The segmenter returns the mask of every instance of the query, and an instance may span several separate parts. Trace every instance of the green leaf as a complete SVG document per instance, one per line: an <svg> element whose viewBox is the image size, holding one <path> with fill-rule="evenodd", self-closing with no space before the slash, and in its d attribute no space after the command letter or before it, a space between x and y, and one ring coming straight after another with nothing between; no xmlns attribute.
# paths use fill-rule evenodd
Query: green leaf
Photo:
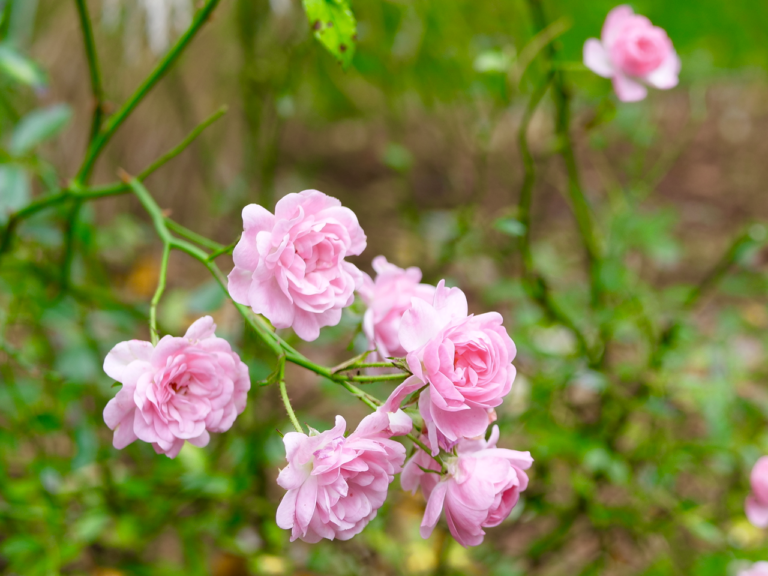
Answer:
<svg viewBox="0 0 768 576"><path fill-rule="evenodd" d="M355 52L356 30L356 21L348 0L302 0L310 26L316 39L346 68L350 65Z"/></svg>
<svg viewBox="0 0 768 576"><path fill-rule="evenodd" d="M525 233L525 225L516 219L507 217L508 218L499 218L494 222L493 227L498 231L511 236L522 237Z"/></svg>
<svg viewBox="0 0 768 576"><path fill-rule="evenodd" d="M36 88L41 88L45 86L47 82L46 76L40 67L36 63L20 54L8 46L2 45L0 48L0 73L4 74L17 82Z"/></svg>
<svg viewBox="0 0 768 576"><path fill-rule="evenodd" d="M27 174L21 167L13 165L0 165L0 223L5 222L9 214L22 208L30 201L30 182Z"/></svg>
<svg viewBox="0 0 768 576"><path fill-rule="evenodd" d="M72 117L72 110L67 104L59 104L47 108L35 110L25 116L16 127L11 139L10 152L16 155L23 155L44 141L53 137L63 130Z"/></svg>

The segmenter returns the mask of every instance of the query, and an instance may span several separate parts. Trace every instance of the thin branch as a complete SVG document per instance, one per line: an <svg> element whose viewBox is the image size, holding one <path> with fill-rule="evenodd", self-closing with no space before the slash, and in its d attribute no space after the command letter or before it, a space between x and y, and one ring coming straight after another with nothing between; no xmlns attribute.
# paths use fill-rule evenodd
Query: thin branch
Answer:
<svg viewBox="0 0 768 576"><path fill-rule="evenodd" d="M736 237L719 260L689 292L681 307L677 318L672 321L660 335L650 359L649 363L652 368L660 367L667 352L673 348L676 342L681 326L680 316L684 313L689 312L697 306L704 296L716 287L736 263L745 251L764 244L768 238L768 231L764 224L752 224Z"/></svg>
<svg viewBox="0 0 768 576"><path fill-rule="evenodd" d="M212 261L224 254L231 254L238 243L240 239L238 236L238 240L226 246L224 246L217 250L213 252L208 256L208 260Z"/></svg>
<svg viewBox="0 0 768 576"><path fill-rule="evenodd" d="M223 245L197 233L170 219L171 218L166 218L166 224L169 229L186 239L195 243L209 250L221 250L225 248Z"/></svg>
<svg viewBox="0 0 768 576"><path fill-rule="evenodd" d="M398 365L390 361L384 361L380 362L358 362L350 364L341 369L335 369L336 372L356 370L360 369L375 368L400 368Z"/></svg>
<svg viewBox="0 0 768 576"><path fill-rule="evenodd" d="M564 161L568 178L568 195L587 258L591 282L592 302L593 306L598 305L602 291L600 274L601 262L601 251L590 207L582 188L572 140L570 132L570 93L565 83L563 73L557 66L557 50L553 42L546 44L545 51L552 74L556 112L556 131L559 142L559 151ZM543 9L542 0L528 0L537 30L541 31L546 30L549 24Z"/></svg>
<svg viewBox="0 0 768 576"><path fill-rule="evenodd" d="M296 431L303 434L304 432L291 405L288 395L285 380L285 358L283 355L279 361L279 377L278 375L280 392L286 411Z"/></svg>
<svg viewBox="0 0 768 576"><path fill-rule="evenodd" d="M162 257L157 289L152 299L150 307L150 332L153 345L157 345L159 338L157 328L157 323L156 319L157 313L157 307L166 287L167 270L171 248L171 244L165 241Z"/></svg>
<svg viewBox="0 0 768 576"><path fill-rule="evenodd" d="M165 75L209 18L215 8L221 0L207 0L203 7L196 13L190 26L170 49L136 91L106 123L91 144L83 162L74 180L81 183L86 181L103 149L123 123L143 99Z"/></svg>
<svg viewBox="0 0 768 576"><path fill-rule="evenodd" d="M113 184L83 188L73 186L57 193L47 195L40 198L11 215L0 239L0 256L10 248L11 241L16 228L20 222L47 208L75 199L85 201L100 198L120 195L130 192L130 187L121 181ZM203 130L209 126L226 112L226 107L222 107L199 125L178 145L154 162L137 176L138 181L142 181L165 164L177 156L197 138Z"/></svg>
<svg viewBox="0 0 768 576"><path fill-rule="evenodd" d="M138 179L143 180L156 170L178 155L183 151L208 127L227 113L228 108L225 104L218 109L190 132L178 145L159 158L143 171L139 174Z"/></svg>
<svg viewBox="0 0 768 576"><path fill-rule="evenodd" d="M591 358L590 346L585 336L572 319L562 309L552 295L548 282L536 269L533 260L531 246L531 214L536 173L535 162L529 146L527 134L530 123L539 104L549 88L553 75L551 71L533 93L526 107L518 132L518 142L524 170L524 176L520 194L518 218L523 226L523 233L520 244L524 278L524 287L529 295L553 321L560 323L573 333L584 353Z"/></svg>
<svg viewBox="0 0 768 576"><path fill-rule="evenodd" d="M80 21L80 25L82 32L90 76L91 90L93 98L93 111L92 122L89 141L93 141L96 137L101 127L102 119L104 111L104 93L99 68L97 52L95 44L91 22L86 4L86 0L75 0Z"/></svg>
<svg viewBox="0 0 768 576"><path fill-rule="evenodd" d="M387 381L401 380L409 376L409 374L403 373L399 373L397 374L371 375L364 375L354 376L348 377L351 381L361 383L386 382Z"/></svg>
<svg viewBox="0 0 768 576"><path fill-rule="evenodd" d="M62 294L66 292L70 284L70 278L72 263L74 259L75 239L77 223L82 205L82 201L78 199L74 203L68 215L65 230L65 234L64 251L61 270L60 281L60 288Z"/></svg>

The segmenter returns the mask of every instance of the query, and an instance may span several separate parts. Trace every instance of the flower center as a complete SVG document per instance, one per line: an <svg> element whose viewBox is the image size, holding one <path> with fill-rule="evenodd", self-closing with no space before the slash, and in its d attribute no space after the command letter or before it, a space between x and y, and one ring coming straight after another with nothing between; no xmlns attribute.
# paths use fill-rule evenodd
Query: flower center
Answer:
<svg viewBox="0 0 768 576"><path fill-rule="evenodd" d="M188 389L186 385L181 384L175 381L171 381L169 385L172 390L173 390L175 394L182 395L186 395Z"/></svg>

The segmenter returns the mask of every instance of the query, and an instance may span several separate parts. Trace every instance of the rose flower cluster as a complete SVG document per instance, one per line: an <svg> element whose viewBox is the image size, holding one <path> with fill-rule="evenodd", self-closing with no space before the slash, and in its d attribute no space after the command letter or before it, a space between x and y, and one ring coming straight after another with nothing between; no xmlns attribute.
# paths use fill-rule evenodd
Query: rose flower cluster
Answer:
<svg viewBox="0 0 768 576"><path fill-rule="evenodd" d="M277 510L277 525L291 532L291 541L346 540L361 532L377 514L397 473L404 491L421 492L426 502L420 534L427 539L443 514L451 535L464 547L481 544L486 530L505 521L528 486L527 471L534 461L529 453L497 447L500 435L495 413L515 382L515 347L498 313L470 314L465 294L459 288L421 283L421 271L414 267L403 270L379 255L371 263L376 275L373 279L345 259L363 253L367 239L354 213L336 200L314 189L282 197L273 213L253 203L242 210L244 231L233 252L234 268L227 279L230 298L267 318L275 329L292 328L305 342L317 339L323 327L337 325L357 294L366 307L362 325L373 361L363 368L380 373L402 368L404 381L381 403L362 393L364 401L375 408L349 435L344 417L337 416L333 429L302 431L283 389L287 409L297 430L283 435L287 462L276 481L286 492ZM114 431L113 446L120 450L138 439L151 444L157 452L174 459L187 441L200 448L208 445L211 433L226 432L245 408L250 382L248 368L225 340L215 336L215 324L209 316L195 321L183 337L166 336L155 343L134 340L117 344L105 358L104 371L123 386L104 409L104 422ZM619 101L634 101L646 98L648 85L664 90L675 86L681 63L666 32L624 5L609 12L600 39L589 39L584 46L584 64L599 75L610 78ZM752 491L745 501L746 516L755 527L768 528L768 455L757 461L750 477ZM768 575L768 563L759 562L740 573L744 576ZM407 460L405 446L394 438L408 436L414 450Z"/></svg>
<svg viewBox="0 0 768 576"><path fill-rule="evenodd" d="M367 239L354 213L337 200L313 189L281 198L273 214L254 204L243 209L244 231L233 252L234 268L229 276L228 291L233 300L266 317L275 328L292 328L304 341L316 340L322 327L339 324L343 308L353 304L356 292L367 307L362 328L380 365L397 358L397 366L407 366L403 383L347 436L345 418L337 415L335 426L327 431L291 432L284 435L287 463L276 480L286 491L277 511L277 525L291 532L291 540L349 539L360 532L377 514L397 473L405 490L422 492L427 502L421 534L428 538L443 512L452 536L465 547L481 543L486 529L500 524L509 514L529 482L525 471L533 464L529 453L498 448L499 428L488 429L496 418L495 411L513 386L515 347L498 313L469 315L466 296L460 289L422 284L419 268L401 269L380 256L372 262L377 277L371 278L345 259L363 253ZM187 441L201 448L209 442L211 432L226 432L244 409L250 382L247 368L225 340L216 337L214 320L207 316L195 322L182 339L166 336L156 344L135 340L118 344L106 357L104 371L123 386L103 411L106 424L114 431L114 446L119 449L138 439L151 443L157 452L174 458ZM407 462L405 446L394 438L409 434L416 450ZM417 426L402 408L418 405Z"/></svg>

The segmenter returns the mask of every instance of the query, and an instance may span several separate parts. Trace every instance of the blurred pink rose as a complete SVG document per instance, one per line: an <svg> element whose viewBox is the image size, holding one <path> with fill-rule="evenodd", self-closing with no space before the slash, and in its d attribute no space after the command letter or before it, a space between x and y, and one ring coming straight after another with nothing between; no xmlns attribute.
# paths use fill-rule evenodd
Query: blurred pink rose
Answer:
<svg viewBox="0 0 768 576"><path fill-rule="evenodd" d="M647 94L646 84L659 89L669 89L677 85L680 68L680 61L666 32L661 28L653 26L646 17L635 15L630 6L622 5L610 11L603 26L602 41L592 38L588 39L584 46L584 64L598 75L612 79L615 91L621 101L636 101L644 99Z"/></svg>
<svg viewBox="0 0 768 576"><path fill-rule="evenodd" d="M757 562L747 569L739 572L737 576L768 576L768 562Z"/></svg>
<svg viewBox="0 0 768 576"><path fill-rule="evenodd" d="M749 521L757 527L762 528L768 527L768 456L762 456L755 464L751 472L750 480L752 491L751 495L746 498L745 505L745 511Z"/></svg>
<svg viewBox="0 0 768 576"><path fill-rule="evenodd" d="M405 449L402 444L390 439L385 428L387 420L385 411L378 411L363 419L355 432L348 437L343 436L347 424L341 416L336 416L336 424L333 429L320 433L314 432L309 436L296 432L287 433L284 437L288 466L281 470L276 482L287 491L277 510L277 523L280 528L292 530L291 541L298 539L314 544L323 538L347 540L359 533L376 515L386 498L389 485L401 470L405 457Z"/></svg>
<svg viewBox="0 0 768 576"><path fill-rule="evenodd" d="M377 274L375 281L365 275L362 288L358 291L368 308L364 316L363 325L364 332L372 348L375 347L382 358L404 356L406 352L400 344L398 333L403 314L411 307L411 298L417 298L431 303L435 292L434 286L420 283L422 274L419 268L413 267L404 270L388 262L384 256L377 256L373 261L372 265Z"/></svg>
<svg viewBox="0 0 768 576"><path fill-rule="evenodd" d="M354 213L335 199L315 190L308 190L297 194L289 194L276 203L275 216L259 205L251 204L243 209L244 232L233 253L235 267L229 276L228 290L236 302L250 306L254 312L265 315L277 329L292 327L300 338L311 342L318 337L320 328L339 324L342 309L353 302L355 288L362 283L362 273L352 264L344 260L345 256L358 255L366 248L366 237Z"/></svg>
<svg viewBox="0 0 768 576"><path fill-rule="evenodd" d="M408 365L414 376L402 384L410 390L418 388L419 382L430 384L420 395L419 409L427 427L429 438L434 452L462 438L476 437L484 434L488 426L495 418L494 409L510 391L515 375L515 369L511 363L516 353L514 344L502 325L503 320L500 314L494 312L468 317L466 296L457 288L446 288L442 280L437 287L432 305L417 298L412 299L412 306L403 317L399 333L401 344L407 352Z"/></svg>
<svg viewBox="0 0 768 576"><path fill-rule="evenodd" d="M104 362L104 372L122 384L122 388L104 409L104 421L114 431L113 446L120 450L137 439L152 443L155 451L173 458L178 454L186 440L199 447L206 446L210 439L209 432L224 432L231 427L238 414L243 413L250 384L248 368L232 350L228 342L214 335L216 326L209 315L194 322L183 337L164 336L155 347L149 342L134 340L119 343L107 355Z"/></svg>
<svg viewBox="0 0 768 576"><path fill-rule="evenodd" d="M462 546L474 546L482 543L485 533L483 529L496 526L506 519L518 501L520 493L528 487L528 477L524 471L532 465L533 460L528 452L496 448L499 435L498 426L494 426L488 441L463 439L457 444L457 456L442 456L449 472L444 476L425 472L421 469L440 471L440 467L431 457L419 449L405 466L401 476L402 488L414 493L419 486L428 502L421 525L421 534L424 539L430 536L444 508L449 531Z"/></svg>

